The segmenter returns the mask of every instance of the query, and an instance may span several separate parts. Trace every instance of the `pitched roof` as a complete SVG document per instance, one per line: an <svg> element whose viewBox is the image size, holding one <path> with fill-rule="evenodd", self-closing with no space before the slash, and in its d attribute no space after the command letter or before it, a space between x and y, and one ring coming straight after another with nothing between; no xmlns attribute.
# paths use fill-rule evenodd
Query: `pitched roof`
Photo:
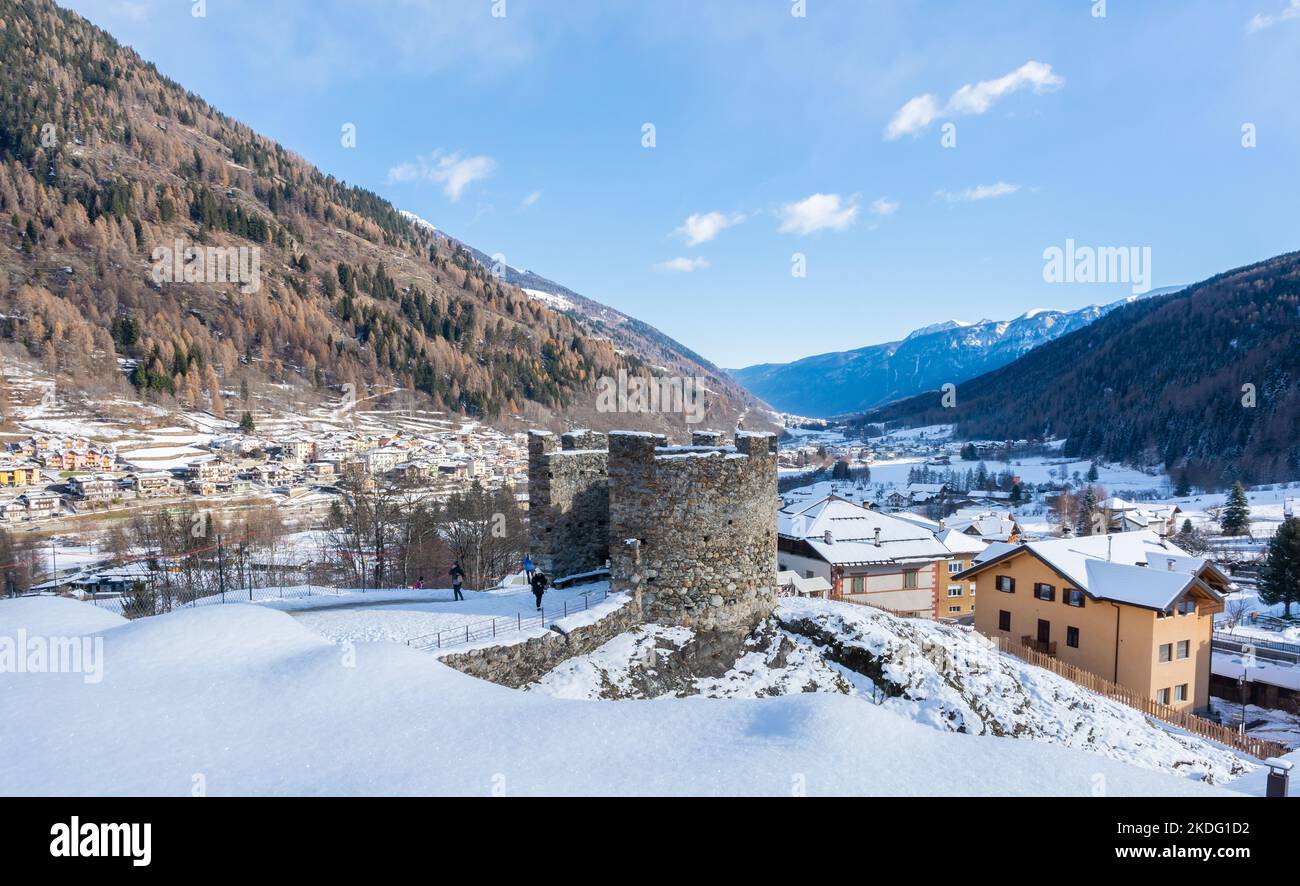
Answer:
<svg viewBox="0 0 1300 886"><path fill-rule="evenodd" d="M778 512L778 535L804 541L826 562L834 564L880 564L948 558L949 552L935 537L931 531L907 521L862 507L837 496L832 495L811 504L792 505ZM831 542L826 541L828 532Z"/></svg>
<svg viewBox="0 0 1300 886"><path fill-rule="evenodd" d="M1191 555L1149 530L1035 541L1022 545L991 545L961 577L968 577L1020 552L1029 552L1090 597L1156 609L1166 609L1193 584L1219 603L1223 598L1201 578L1208 576L1227 584L1227 577L1208 561Z"/></svg>

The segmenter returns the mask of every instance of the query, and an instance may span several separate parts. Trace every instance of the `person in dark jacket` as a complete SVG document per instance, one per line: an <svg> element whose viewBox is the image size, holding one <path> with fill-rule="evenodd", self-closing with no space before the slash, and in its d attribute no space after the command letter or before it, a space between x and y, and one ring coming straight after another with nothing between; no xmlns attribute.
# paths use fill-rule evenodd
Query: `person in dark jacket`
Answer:
<svg viewBox="0 0 1300 886"><path fill-rule="evenodd" d="M536 609L541 612L541 606L542 600L545 590L549 583L548 577L540 571L536 571L533 575L531 582L532 589L536 599Z"/></svg>
<svg viewBox="0 0 1300 886"><path fill-rule="evenodd" d="M463 601L464 599L461 590L465 573L459 561L456 561L449 573L452 579L454 595L454 601Z"/></svg>

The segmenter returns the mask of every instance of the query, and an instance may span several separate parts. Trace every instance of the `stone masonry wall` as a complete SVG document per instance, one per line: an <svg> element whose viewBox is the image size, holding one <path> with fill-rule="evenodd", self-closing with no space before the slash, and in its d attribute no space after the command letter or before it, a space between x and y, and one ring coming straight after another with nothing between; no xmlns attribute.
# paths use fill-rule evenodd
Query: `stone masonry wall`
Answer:
<svg viewBox="0 0 1300 886"><path fill-rule="evenodd" d="M603 566L608 558L608 517L607 444L605 435L588 431L574 431L558 437L546 431L531 431L529 437L529 521L530 553L537 566L553 579L588 572Z"/></svg>
<svg viewBox="0 0 1300 886"><path fill-rule="evenodd" d="M747 631L770 613L775 603L777 484L776 437L769 434L738 433L735 447L715 445L721 440L715 432L700 432L692 441L700 445L669 447L661 435L614 431L609 438L609 533L613 589L639 591L646 620L691 626L699 631Z"/></svg>
<svg viewBox="0 0 1300 886"><path fill-rule="evenodd" d="M570 658L592 652L608 641L640 625L644 620L634 599L620 609L591 624L563 633L553 628L546 635L515 644L482 648L441 656L442 662L469 675L513 688L518 688L536 681Z"/></svg>

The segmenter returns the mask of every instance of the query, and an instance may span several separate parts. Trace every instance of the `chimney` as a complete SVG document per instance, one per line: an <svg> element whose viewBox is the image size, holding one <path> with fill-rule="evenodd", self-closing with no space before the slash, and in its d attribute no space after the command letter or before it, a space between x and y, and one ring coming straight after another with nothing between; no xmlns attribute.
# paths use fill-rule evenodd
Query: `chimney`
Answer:
<svg viewBox="0 0 1300 886"><path fill-rule="evenodd" d="M1107 562L1110 562L1112 559L1112 550L1113 536L1108 534L1107 537Z"/></svg>
<svg viewBox="0 0 1300 886"><path fill-rule="evenodd" d="M1167 567L1168 571L1174 571L1175 567L1175 560L1172 558L1167 558Z"/></svg>
<svg viewBox="0 0 1300 886"><path fill-rule="evenodd" d="M874 533L874 543L876 547L879 547L881 543L880 542L881 528L876 526Z"/></svg>
<svg viewBox="0 0 1300 886"><path fill-rule="evenodd" d="M831 530L827 529L824 533L823 539L824 543L829 545L834 543L833 535Z"/></svg>

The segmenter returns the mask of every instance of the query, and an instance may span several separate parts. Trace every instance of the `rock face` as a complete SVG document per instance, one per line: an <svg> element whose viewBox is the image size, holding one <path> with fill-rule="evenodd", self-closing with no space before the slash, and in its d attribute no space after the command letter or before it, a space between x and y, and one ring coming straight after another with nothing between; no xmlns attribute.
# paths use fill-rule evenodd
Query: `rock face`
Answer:
<svg viewBox="0 0 1300 886"><path fill-rule="evenodd" d="M559 439L545 431L532 431L529 439L530 541L534 560L554 578L590 571L610 562L612 589L631 593L644 620L660 624L688 626L699 633L720 635L703 643L730 649L772 612L776 597L776 436L766 433L737 433L734 446L724 444L720 431L696 431L689 446L668 446L666 436L643 432L616 431L607 436L587 431L570 432Z"/></svg>
<svg viewBox="0 0 1300 886"><path fill-rule="evenodd" d="M609 556L609 504L606 439L603 434L587 431L570 432L558 437L546 431L532 431L529 436L529 504L530 552L537 566L553 579L588 572L604 566Z"/></svg>

